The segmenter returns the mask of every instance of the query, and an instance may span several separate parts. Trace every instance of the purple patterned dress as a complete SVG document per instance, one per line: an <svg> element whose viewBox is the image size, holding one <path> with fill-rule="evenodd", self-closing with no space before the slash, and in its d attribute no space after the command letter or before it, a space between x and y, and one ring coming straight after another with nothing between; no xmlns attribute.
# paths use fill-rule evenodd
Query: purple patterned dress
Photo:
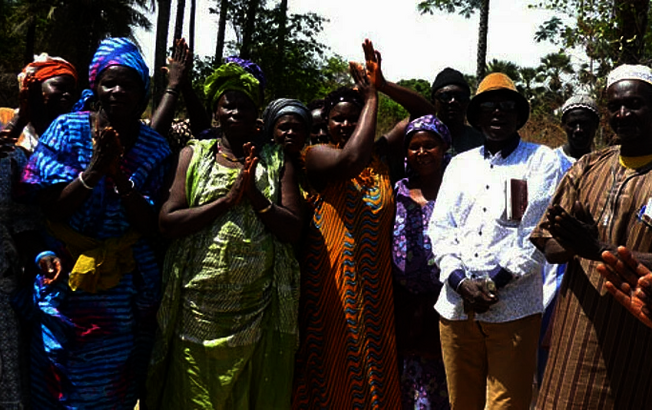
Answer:
<svg viewBox="0 0 652 410"><path fill-rule="evenodd" d="M435 202L430 201L422 207L411 198L407 178L398 181L395 187L396 205L396 215L393 233L393 246L392 251L394 282L397 343L399 358L399 367L403 409L450 409L438 328L439 317L434 307L442 285L439 279L439 268L435 265L430 240L425 233Z"/></svg>

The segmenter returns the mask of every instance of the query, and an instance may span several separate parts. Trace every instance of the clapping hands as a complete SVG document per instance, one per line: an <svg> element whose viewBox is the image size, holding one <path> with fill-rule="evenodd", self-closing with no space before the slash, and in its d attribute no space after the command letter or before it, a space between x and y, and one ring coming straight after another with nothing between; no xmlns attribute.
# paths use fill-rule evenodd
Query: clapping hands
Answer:
<svg viewBox="0 0 652 410"><path fill-rule="evenodd" d="M607 251L602 253L603 264L598 265L597 270L607 281L604 286L607 291L614 296L615 299L640 321L647 326L652 328L652 272L637 260L627 248L620 246L617 250L617 255Z"/></svg>

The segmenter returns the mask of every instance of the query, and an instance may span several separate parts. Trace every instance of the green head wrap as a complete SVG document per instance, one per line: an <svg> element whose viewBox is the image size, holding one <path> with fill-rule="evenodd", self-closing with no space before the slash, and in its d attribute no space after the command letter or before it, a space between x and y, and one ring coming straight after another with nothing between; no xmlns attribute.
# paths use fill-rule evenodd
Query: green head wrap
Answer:
<svg viewBox="0 0 652 410"><path fill-rule="evenodd" d="M211 103L211 109L214 108L217 102L224 92L231 90L243 92L253 101L257 108L260 103L260 83L255 77L236 63L226 63L217 68L206 80L204 86L204 92L208 101Z"/></svg>

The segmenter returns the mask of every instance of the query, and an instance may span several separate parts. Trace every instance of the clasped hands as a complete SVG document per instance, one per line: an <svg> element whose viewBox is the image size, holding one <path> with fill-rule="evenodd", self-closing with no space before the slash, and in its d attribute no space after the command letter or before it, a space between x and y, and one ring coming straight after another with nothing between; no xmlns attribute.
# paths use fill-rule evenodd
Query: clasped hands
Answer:
<svg viewBox="0 0 652 410"><path fill-rule="evenodd" d="M255 182L255 173L256 167L259 161L255 146L250 142L248 142L243 145L243 150L245 155L244 164L233 185L227 194L226 197L227 202L232 206L237 206L246 195L251 200L253 196L258 191Z"/></svg>
<svg viewBox="0 0 652 410"><path fill-rule="evenodd" d="M491 306L499 301L494 289L490 288L489 284L490 282L483 278L477 279L464 279L458 286L457 291L462 297L464 301L465 311L471 310L477 313L485 313Z"/></svg>

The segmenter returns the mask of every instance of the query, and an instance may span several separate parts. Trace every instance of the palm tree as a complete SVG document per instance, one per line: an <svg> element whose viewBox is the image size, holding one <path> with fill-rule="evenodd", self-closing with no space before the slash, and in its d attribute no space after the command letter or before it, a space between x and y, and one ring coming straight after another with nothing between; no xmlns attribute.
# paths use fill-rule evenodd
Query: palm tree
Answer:
<svg viewBox="0 0 652 410"><path fill-rule="evenodd" d="M493 59L487 64L486 72L489 73L499 72L505 74L516 83L520 80L520 74L519 67L514 63L509 61Z"/></svg>
<svg viewBox="0 0 652 410"><path fill-rule="evenodd" d="M278 81L279 86L276 91L278 96L286 95L284 76L285 76L285 46L287 34L287 22L288 0L281 0L278 12L278 27L277 50L277 55L275 71L275 75L280 77Z"/></svg>
<svg viewBox="0 0 652 410"><path fill-rule="evenodd" d="M426 13L433 14L435 9L453 13L457 12L468 19L477 9L480 15L478 44L477 55L477 67L476 76L479 82L484 78L485 74L487 49L488 27L490 4L490 0L421 0L417 7L422 14Z"/></svg>
<svg viewBox="0 0 652 410"><path fill-rule="evenodd" d="M98 1L76 0L67 0L54 7L46 7L47 27L38 27L35 44L40 48L36 52L44 50L53 55L59 55L67 59L76 66L80 72L84 72L88 66L97 47L102 40L108 37L126 37L134 39L134 28L139 27L149 30L153 26L144 13L145 10L152 10L154 6L153 0L108 0ZM44 3L42 0L33 0L32 4ZM80 76L83 83L85 76Z"/></svg>
<svg viewBox="0 0 652 410"><path fill-rule="evenodd" d="M571 63L570 57L560 51L559 53L551 53L541 58L541 64L539 68L540 72L545 75L548 80L547 84L549 89L554 92L556 92L562 89L562 85L561 74L574 74L574 70Z"/></svg>
<svg viewBox="0 0 652 410"><path fill-rule="evenodd" d="M168 47L168 31L170 19L171 7L171 0L157 0L158 4L157 29L156 35L154 69L153 109L155 108L162 95L162 92L165 86L165 80L164 73L157 69L164 66Z"/></svg>
<svg viewBox="0 0 652 410"><path fill-rule="evenodd" d="M216 49L215 54L215 61L218 63L222 61L223 56L225 35L226 26L228 10L229 2L228 0L221 0L220 3L219 20L218 24L217 37Z"/></svg>
<svg viewBox="0 0 652 410"><path fill-rule="evenodd" d="M195 38L196 18L196 0L190 0L191 5L190 6L189 30L189 45L190 51L194 53Z"/></svg>
<svg viewBox="0 0 652 410"><path fill-rule="evenodd" d="M562 78L562 74L573 74L574 70L571 64L570 59L565 53L551 53L541 58L541 64L538 69L541 74L547 81L547 91L544 98L549 102L550 108L555 109L559 107L570 95L573 91L569 84L564 85Z"/></svg>
<svg viewBox="0 0 652 410"><path fill-rule="evenodd" d="M245 18L245 23L242 32L242 41L240 49L240 56L246 59L250 58L252 44L253 32L255 28L256 15L261 4L261 0L248 0Z"/></svg>
<svg viewBox="0 0 652 410"><path fill-rule="evenodd" d="M186 2L185 0L177 0L177 4L176 17L175 23L174 40L182 38L183 33L183 25Z"/></svg>

